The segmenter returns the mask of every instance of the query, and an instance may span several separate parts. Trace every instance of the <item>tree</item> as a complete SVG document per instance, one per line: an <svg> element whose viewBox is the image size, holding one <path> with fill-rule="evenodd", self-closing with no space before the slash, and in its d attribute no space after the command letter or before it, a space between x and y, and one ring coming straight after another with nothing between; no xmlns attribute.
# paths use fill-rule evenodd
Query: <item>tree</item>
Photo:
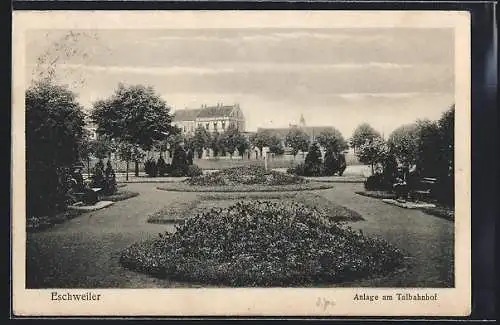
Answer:
<svg viewBox="0 0 500 325"><path fill-rule="evenodd" d="M436 177L438 172L436 167L439 165L440 153L439 155L440 147L440 141L439 126L437 122L433 122L429 120L417 120L418 136L417 158L416 163L418 172L422 175L429 177Z"/></svg>
<svg viewBox="0 0 500 325"><path fill-rule="evenodd" d="M203 151L204 150L210 147L210 135L206 129L201 125L200 125L196 128L195 133L193 139L193 147L196 152L197 152L198 158L202 159Z"/></svg>
<svg viewBox="0 0 500 325"><path fill-rule="evenodd" d="M126 179L128 182L129 176L129 167L130 161L138 161L144 157L144 153L142 152L137 144L133 144L125 142L121 142L118 148L118 152L121 159L126 162Z"/></svg>
<svg viewBox="0 0 500 325"><path fill-rule="evenodd" d="M419 146L419 128L417 123L403 125L393 131L390 135L388 141L389 150L398 160L401 163L407 168L413 165L417 162L418 158Z"/></svg>
<svg viewBox="0 0 500 325"><path fill-rule="evenodd" d="M243 158L246 151L250 148L250 144L248 140L243 134L239 133L236 138L235 140L236 144L236 148L238 151L239 155Z"/></svg>
<svg viewBox="0 0 500 325"><path fill-rule="evenodd" d="M295 157L299 151L304 151L308 150L309 142L309 137L304 131L297 127L292 127L286 136L285 141L286 145L288 146L292 149L292 153L294 157L295 159Z"/></svg>
<svg viewBox="0 0 500 325"><path fill-rule="evenodd" d="M379 132L378 132L372 127L367 123L362 123L357 127L353 133L352 137L350 140L350 145L356 150L362 145L366 142L369 141L373 140L375 138L380 138L381 136Z"/></svg>
<svg viewBox="0 0 500 325"><path fill-rule="evenodd" d="M331 148L335 152L340 152L348 149L349 147L346 141L342 135L336 128L331 131L325 131L321 132L317 138L317 142L324 148L327 149Z"/></svg>
<svg viewBox="0 0 500 325"><path fill-rule="evenodd" d="M305 169L306 175L317 176L321 176L322 172L322 159L320 150L319 145L315 142L313 143L312 143L309 149L305 159Z"/></svg>
<svg viewBox="0 0 500 325"><path fill-rule="evenodd" d="M224 151L224 143L222 136L216 131L211 135L210 142L210 147L213 151L214 156L216 157L220 154L219 153Z"/></svg>
<svg viewBox="0 0 500 325"><path fill-rule="evenodd" d="M25 93L26 117L26 173L27 216L34 216L49 215L60 209L65 207L66 203L67 178L69 174L69 168L78 161L84 132L84 114L82 108L76 100L76 95L64 87L55 84L48 80L43 80L33 84Z"/></svg>
<svg viewBox="0 0 500 325"><path fill-rule="evenodd" d="M231 158L235 150L237 149L242 157L244 152L249 146L246 139L244 135L241 134L234 124L230 124L227 130L222 136L222 140L223 146L229 153Z"/></svg>
<svg viewBox="0 0 500 325"><path fill-rule="evenodd" d="M262 157L262 153L263 147L269 146L270 147L272 143L272 139L273 137L271 133L267 130L258 130L257 133L253 134L250 139L250 141L254 147L258 148L260 152L261 157Z"/></svg>
<svg viewBox="0 0 500 325"><path fill-rule="evenodd" d="M268 144L270 152L276 154L276 155L280 155L284 154L284 149L282 143L282 142L277 136L273 135L272 135L269 140L269 144Z"/></svg>
<svg viewBox="0 0 500 325"><path fill-rule="evenodd" d="M80 159L84 160L86 164L87 168L87 172L89 176L91 174L90 165L90 161L92 157L93 153L93 142L90 137L90 132L87 130L85 128L82 137L79 142L79 148L78 150Z"/></svg>
<svg viewBox="0 0 500 325"><path fill-rule="evenodd" d="M439 159L436 167L439 186L439 190L438 199L447 204L453 206L454 202L454 121L455 105L452 105L449 110L446 111L437 122L439 129L439 140L440 146L438 154Z"/></svg>
<svg viewBox="0 0 500 325"><path fill-rule="evenodd" d="M377 137L367 141L359 147L356 153L360 161L365 164L369 164L371 167L371 171L374 175L374 166L375 164L383 162L387 154L388 150L387 146L384 140L380 137Z"/></svg>
<svg viewBox="0 0 500 325"><path fill-rule="evenodd" d="M144 150L150 150L156 141L165 139L165 134L170 135L172 132L170 109L162 98L156 94L153 88L139 85L126 86L120 83L112 96L105 100L100 100L94 103L91 118L96 125L98 134L103 134L120 142L124 142L140 146ZM135 159L136 172L137 174L139 161Z"/></svg>

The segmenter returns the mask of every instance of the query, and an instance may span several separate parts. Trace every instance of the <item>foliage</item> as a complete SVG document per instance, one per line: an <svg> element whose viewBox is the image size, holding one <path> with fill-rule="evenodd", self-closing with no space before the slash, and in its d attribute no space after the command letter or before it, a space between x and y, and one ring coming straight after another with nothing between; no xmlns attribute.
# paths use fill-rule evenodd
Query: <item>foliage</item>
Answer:
<svg viewBox="0 0 500 325"><path fill-rule="evenodd" d="M410 166L416 163L418 159L419 137L419 129L417 123L403 125L393 131L389 137L388 142L390 152L405 166Z"/></svg>
<svg viewBox="0 0 500 325"><path fill-rule="evenodd" d="M424 175L427 177L437 177L437 171L436 166L438 166L440 157L439 151L440 151L439 127L438 123L427 120L417 120L417 127L418 136L417 141L417 153L416 164L420 174Z"/></svg>
<svg viewBox="0 0 500 325"><path fill-rule="evenodd" d="M189 167L187 156L187 154L183 146L179 145L174 149L174 152L171 167L171 175L176 177L181 176L186 176L188 171L188 165Z"/></svg>
<svg viewBox="0 0 500 325"><path fill-rule="evenodd" d="M145 163L144 170L147 175L151 177L156 177L158 172L156 161L152 158L148 158Z"/></svg>
<svg viewBox="0 0 500 325"><path fill-rule="evenodd" d="M305 171L307 176L318 176L323 175L324 171L323 169L322 158L321 154L320 149L317 143L313 143L309 148L308 152L305 158Z"/></svg>
<svg viewBox="0 0 500 325"><path fill-rule="evenodd" d="M327 176L331 176L337 173L341 177L346 168L346 160L344 154L338 153L331 145L326 151L324 159L324 174Z"/></svg>
<svg viewBox="0 0 500 325"><path fill-rule="evenodd" d="M225 209L215 208L187 219L174 233L165 233L152 240L134 244L123 251L120 257L121 264L130 269L162 277L184 281L193 281L209 284L225 284L233 286L281 286L335 283L373 276L385 275L403 265L403 255L401 251L381 239L368 237L341 224L330 221L326 214L297 203L284 204L266 201L237 202Z"/></svg>
<svg viewBox="0 0 500 325"><path fill-rule="evenodd" d="M381 138L381 137L380 133L373 128L373 127L366 123L361 123L355 130L351 139L350 138L350 143L351 147L356 148L356 149L367 142L370 142L376 138Z"/></svg>
<svg viewBox="0 0 500 325"><path fill-rule="evenodd" d="M163 177L167 171L167 165L163 157L159 157L156 163L156 167L158 176Z"/></svg>
<svg viewBox="0 0 500 325"><path fill-rule="evenodd" d="M93 156L99 159L104 159L108 157L109 157L110 153L113 152L114 147L112 141L109 137L105 135L101 135L91 142Z"/></svg>
<svg viewBox="0 0 500 325"><path fill-rule="evenodd" d="M230 168L197 177L190 178L186 182L191 185L200 185L204 186L219 185L233 185L242 184L249 185L253 184L274 185L299 184L305 182L302 178L274 171L266 171L262 166L241 166L243 167Z"/></svg>
<svg viewBox="0 0 500 325"><path fill-rule="evenodd" d="M274 136L271 136L269 145L269 152L273 153L277 155L283 155L285 151L281 141L277 136L273 135Z"/></svg>
<svg viewBox="0 0 500 325"><path fill-rule="evenodd" d="M116 193L117 189L116 176L111 164L109 158L106 165L106 169L104 171L104 180L105 180L104 184L103 193L106 195L111 195Z"/></svg>
<svg viewBox="0 0 500 325"><path fill-rule="evenodd" d="M198 153L198 158L202 158L203 152L203 150L208 149L210 146L210 141L211 141L209 132L206 129L206 128L201 125L200 125L196 128L195 133L193 139L193 146L194 150Z"/></svg>
<svg viewBox="0 0 500 325"><path fill-rule="evenodd" d="M224 146L223 139L219 132L215 131L211 136L210 141L210 147L212 150L215 157L219 156L219 153L224 151Z"/></svg>
<svg viewBox="0 0 500 325"><path fill-rule="evenodd" d="M292 149L292 153L295 157L299 151L305 152L308 148L309 144L309 137L304 131L299 128L295 126L291 128L286 136L285 141L286 145L290 147Z"/></svg>
<svg viewBox="0 0 500 325"><path fill-rule="evenodd" d="M263 147L269 147L270 152L277 154L281 154L285 151L281 144L281 140L277 136L272 134L269 130L258 130L257 133L253 134L250 139L251 144L262 152Z"/></svg>
<svg viewBox="0 0 500 325"><path fill-rule="evenodd" d="M368 140L359 146L356 154L361 162L367 164L371 165L372 173L374 173L374 165L383 161L386 156L388 152L388 148L384 140L380 137L376 137L371 140Z"/></svg>
<svg viewBox="0 0 500 325"><path fill-rule="evenodd" d="M70 173L69 168L78 161L84 132L84 114L81 107L76 100L76 95L64 87L43 80L34 84L25 93L26 116L26 174L27 216L37 216L51 215L65 208L67 199L66 194L69 188L67 183Z"/></svg>
<svg viewBox="0 0 500 325"><path fill-rule="evenodd" d="M104 188L105 184L104 164L102 160L99 160L94 167L92 176L91 185L92 187L99 188Z"/></svg>
<svg viewBox="0 0 500 325"><path fill-rule="evenodd" d="M203 175L203 173L202 169L195 165L190 165L188 168L187 175L185 176L192 177L197 177Z"/></svg>
<svg viewBox="0 0 500 325"><path fill-rule="evenodd" d="M172 130L171 123L172 119L170 113L170 109L162 98L156 94L153 88L140 85L136 85L126 86L120 83L112 96L105 100L100 100L94 103L91 118L96 125L98 134L103 134L107 135L111 138L132 144L136 144L147 151L153 146L154 142L165 138L165 134L170 134Z"/></svg>
<svg viewBox="0 0 500 325"><path fill-rule="evenodd" d="M317 138L317 142L325 149L331 149L335 152L341 152L347 150L349 147L346 141L342 135L337 129L333 129L333 131L324 131L319 134Z"/></svg>

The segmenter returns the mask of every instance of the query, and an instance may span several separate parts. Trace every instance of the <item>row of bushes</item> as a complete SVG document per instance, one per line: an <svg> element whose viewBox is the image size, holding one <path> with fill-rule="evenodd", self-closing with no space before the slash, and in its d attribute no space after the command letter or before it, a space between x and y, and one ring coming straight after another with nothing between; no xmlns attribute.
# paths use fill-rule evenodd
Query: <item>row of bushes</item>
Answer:
<svg viewBox="0 0 500 325"><path fill-rule="evenodd" d="M168 165L163 158L164 157L159 157L156 161L152 158L147 160L144 167L145 171L148 176L153 177L159 176L162 177L167 175L174 177L180 177L185 176L192 177L202 175L202 170L197 166L193 164L193 157L189 150L187 153L183 147L180 146L175 149L173 156L172 163Z"/></svg>
<svg viewBox="0 0 500 325"><path fill-rule="evenodd" d="M346 168L346 160L344 154L336 152L331 147L326 151L324 159L322 159L320 150L318 144L313 143L310 147L305 159L305 162L298 165L287 170L287 173L302 176L332 176L336 174L341 177Z"/></svg>

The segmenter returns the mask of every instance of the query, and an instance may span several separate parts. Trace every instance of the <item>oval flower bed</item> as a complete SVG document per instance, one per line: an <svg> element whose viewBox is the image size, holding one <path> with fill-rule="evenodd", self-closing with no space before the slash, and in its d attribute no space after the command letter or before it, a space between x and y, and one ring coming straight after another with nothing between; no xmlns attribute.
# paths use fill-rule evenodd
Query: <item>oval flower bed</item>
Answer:
<svg viewBox="0 0 500 325"><path fill-rule="evenodd" d="M264 167L258 166L241 166L243 167L228 168L213 173L192 177L184 181L186 183L190 185L205 186L222 186L245 185L263 185L272 186L281 185L302 184L307 182L304 178L275 171L269 170L266 171Z"/></svg>
<svg viewBox="0 0 500 325"><path fill-rule="evenodd" d="M375 238L370 238L343 225L331 221L323 213L296 203L285 204L266 201L237 202L228 208L220 209L215 208L188 219L173 233L160 234L157 238L132 245L122 252L120 261L123 266L136 271L180 281L189 281L207 284L219 284L233 286L293 286L344 282L367 277L385 275L401 266L403 261L403 253L383 240Z"/></svg>
<svg viewBox="0 0 500 325"><path fill-rule="evenodd" d="M157 189L167 191L198 192L275 192L292 191L315 190L333 188L332 184L317 182L310 182L302 177L271 170L266 171L262 166L244 166L240 167L230 168L207 174L189 178L181 182L173 183L167 183L157 187Z"/></svg>

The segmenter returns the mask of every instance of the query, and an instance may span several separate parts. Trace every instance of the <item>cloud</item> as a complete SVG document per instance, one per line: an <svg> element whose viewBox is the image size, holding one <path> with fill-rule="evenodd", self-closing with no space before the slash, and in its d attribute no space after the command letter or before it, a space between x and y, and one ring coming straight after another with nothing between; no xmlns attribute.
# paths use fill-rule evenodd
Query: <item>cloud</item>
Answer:
<svg viewBox="0 0 500 325"><path fill-rule="evenodd" d="M57 65L57 68L68 70L82 70L94 72L117 73L127 73L151 75L176 75L189 74L193 75L216 74L239 73L246 73L257 72L261 73L270 72L319 72L327 70L334 70L339 69L343 70L350 69L355 69L355 70L372 68L379 69L401 69L412 68L414 65L406 64L397 64L381 62L357 63L324 64L284 63L279 64L262 62L254 63L234 62L229 64L213 64L205 67L187 66L164 66L160 67L154 66L133 66L93 65L62 63ZM36 65L30 65L30 67L36 67ZM42 64L37 68L43 68Z"/></svg>

